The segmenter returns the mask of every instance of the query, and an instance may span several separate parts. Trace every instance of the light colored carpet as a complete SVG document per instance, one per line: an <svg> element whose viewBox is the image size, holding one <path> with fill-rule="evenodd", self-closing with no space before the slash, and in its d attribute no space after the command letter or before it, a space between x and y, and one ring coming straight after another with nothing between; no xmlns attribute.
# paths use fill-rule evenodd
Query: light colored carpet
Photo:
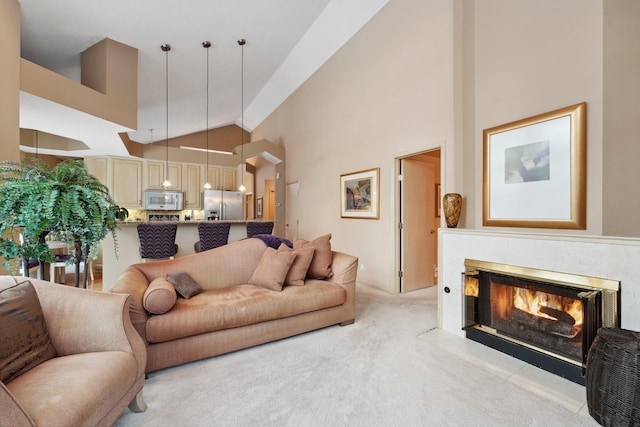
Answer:
<svg viewBox="0 0 640 427"><path fill-rule="evenodd" d="M464 338L436 329L436 287L399 295L390 295L358 284L356 323L345 327L334 326L276 342L152 373L145 384L144 395L149 407L145 413L125 412L115 426L571 426L598 426L586 409L584 388Z"/></svg>

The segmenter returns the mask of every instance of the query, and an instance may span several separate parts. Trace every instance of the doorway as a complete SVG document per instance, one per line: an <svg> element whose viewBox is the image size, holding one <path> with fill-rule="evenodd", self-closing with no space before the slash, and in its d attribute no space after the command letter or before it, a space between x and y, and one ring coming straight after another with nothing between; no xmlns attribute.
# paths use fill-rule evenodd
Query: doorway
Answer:
<svg viewBox="0 0 640 427"><path fill-rule="evenodd" d="M432 286L437 285L438 281L438 229L440 225L441 206L440 197L440 174L441 150L437 149L426 152L419 153L397 159L398 178L398 208L399 252L398 256L400 269L399 274L400 292L407 292Z"/></svg>

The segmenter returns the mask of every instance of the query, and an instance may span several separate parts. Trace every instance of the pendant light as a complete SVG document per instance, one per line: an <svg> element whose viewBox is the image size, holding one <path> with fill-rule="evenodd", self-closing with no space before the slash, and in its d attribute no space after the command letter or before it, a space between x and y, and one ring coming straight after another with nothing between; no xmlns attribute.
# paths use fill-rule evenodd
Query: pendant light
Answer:
<svg viewBox="0 0 640 427"><path fill-rule="evenodd" d="M241 184L239 187L239 191L243 192L247 190L244 184L245 178L245 163L243 150L244 144L244 46L246 43L246 39L241 39L237 41L241 48L241 171L242 177Z"/></svg>
<svg viewBox="0 0 640 427"><path fill-rule="evenodd" d="M209 115L209 49L211 46L211 41L206 41L201 44L206 50L207 54L206 55L207 62L206 71L206 126L205 130L206 138L206 162L205 183L203 187L206 190L212 189L208 177L209 169L209 121L208 123Z"/></svg>
<svg viewBox="0 0 640 427"><path fill-rule="evenodd" d="M168 53L171 49L171 46L168 44L164 44L160 47L165 53L165 60L166 94L166 155L165 174L165 178L162 184L162 187L166 188L171 186L171 182L169 180L169 168L168 164L169 152L168 134L169 124L169 94L168 71Z"/></svg>

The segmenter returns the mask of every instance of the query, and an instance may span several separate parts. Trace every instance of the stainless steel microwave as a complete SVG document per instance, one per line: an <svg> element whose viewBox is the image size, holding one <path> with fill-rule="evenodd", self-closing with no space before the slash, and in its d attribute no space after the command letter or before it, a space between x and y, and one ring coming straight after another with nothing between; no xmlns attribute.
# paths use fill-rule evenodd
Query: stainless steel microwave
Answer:
<svg viewBox="0 0 640 427"><path fill-rule="evenodd" d="M183 210L183 193L179 191L169 191L150 189L144 190L143 207L145 210L164 211L168 211Z"/></svg>

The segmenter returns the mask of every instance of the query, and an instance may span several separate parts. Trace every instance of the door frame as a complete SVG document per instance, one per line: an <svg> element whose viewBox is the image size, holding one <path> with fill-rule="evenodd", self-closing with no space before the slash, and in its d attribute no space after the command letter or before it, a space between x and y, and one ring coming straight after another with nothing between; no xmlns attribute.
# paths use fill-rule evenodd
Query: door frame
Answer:
<svg viewBox="0 0 640 427"><path fill-rule="evenodd" d="M446 157L445 144L441 143L429 148L422 149L422 150L399 153L394 157L394 172L393 176L394 184L394 222L393 222L395 238L395 254L394 293L401 293L402 289L402 281L399 273L402 268L402 234L399 226L402 219L402 213L401 209L402 205L402 188L401 165L401 160L436 150L440 150L440 183L442 189L446 188L445 184L446 168ZM438 277L440 279L440 254L438 253L437 259ZM444 223L444 215L440 216L440 228ZM440 280L437 285L441 285ZM438 238L438 245L440 244Z"/></svg>

